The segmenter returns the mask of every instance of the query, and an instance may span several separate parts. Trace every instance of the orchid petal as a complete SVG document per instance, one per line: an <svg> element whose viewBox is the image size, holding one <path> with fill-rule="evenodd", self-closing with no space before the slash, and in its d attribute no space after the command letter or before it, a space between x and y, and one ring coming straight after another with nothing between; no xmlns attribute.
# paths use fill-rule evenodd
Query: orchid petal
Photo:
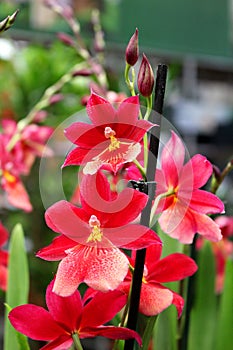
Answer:
<svg viewBox="0 0 233 350"><path fill-rule="evenodd" d="M124 254L118 249L114 247L112 248L101 248L85 246L80 246L80 245L68 251L67 257L62 260L59 265L54 286L54 292L62 296L68 296L73 293L81 282L84 282L91 287L97 290L104 291L112 290L116 289L121 282L122 282L128 271L128 260Z"/></svg>
<svg viewBox="0 0 233 350"><path fill-rule="evenodd" d="M219 227L211 218L206 215L195 213L195 218L197 225L197 232L201 235L205 237L205 238L214 242L216 242L222 239L222 236L221 231Z"/></svg>
<svg viewBox="0 0 233 350"><path fill-rule="evenodd" d="M98 292L84 307L82 316L80 333L82 333L82 330L86 328L92 328L100 326L112 320L112 319L126 304L127 300L127 296L122 292L118 290L113 290L115 291L110 291L106 293ZM95 315L95 317L92 316Z"/></svg>
<svg viewBox="0 0 233 350"><path fill-rule="evenodd" d="M197 266L195 262L189 257L183 254L179 253L175 253L169 255L162 259L148 266L149 277L146 281L164 283L169 282L178 281L194 274L197 270Z"/></svg>
<svg viewBox="0 0 233 350"><path fill-rule="evenodd" d="M62 166L63 167L73 165L79 165L83 164L84 160L86 162L90 161L99 154L100 150L94 148L90 149L85 149L78 147L76 147L76 148L70 151L66 157L66 158Z"/></svg>
<svg viewBox="0 0 233 350"><path fill-rule="evenodd" d="M173 300L173 293L168 289L157 284L142 283L141 296L139 308L139 311L143 314L147 316L152 316L156 315L160 313L165 309L172 304Z"/></svg>
<svg viewBox="0 0 233 350"><path fill-rule="evenodd" d="M55 237L52 242L49 246L43 248L37 252L36 256L42 259L49 261L53 261L60 260L67 256L68 255L64 252L68 249L73 247L77 245L77 242L74 241L70 239L64 235L60 235L60 236Z"/></svg>
<svg viewBox="0 0 233 350"><path fill-rule="evenodd" d="M70 203L64 200L61 200L50 207L46 210L45 217L47 225L53 230L57 232L61 233L65 235L69 238L79 243L84 243L88 238L90 234L90 228L88 224L85 220L87 214L81 209L76 207Z"/></svg>
<svg viewBox="0 0 233 350"><path fill-rule="evenodd" d="M196 189L201 187L204 186L210 177L212 173L213 169L211 164L207 159L207 158L199 154L197 154L191 158L183 167L181 176L180 177L180 186L183 188Z"/></svg>
<svg viewBox="0 0 233 350"><path fill-rule="evenodd" d="M173 299L172 304L176 307L178 315L178 318L180 318L184 307L184 299L178 294L172 291L173 295Z"/></svg>
<svg viewBox="0 0 233 350"><path fill-rule="evenodd" d="M50 342L41 348L39 349L42 350L61 350L68 349L72 346L73 342L71 335L67 334L60 336L54 340Z"/></svg>
<svg viewBox="0 0 233 350"><path fill-rule="evenodd" d="M96 126L92 126L94 125L80 122L75 122L65 129L65 136L73 143L77 145L81 148L88 149L90 149L95 146L104 141L105 141L104 130L104 125Z"/></svg>
<svg viewBox="0 0 233 350"><path fill-rule="evenodd" d="M8 317L10 321L13 326L18 332L22 333L31 338L37 340L52 340L65 333L65 332L54 320L47 310L41 307L30 304L18 306L11 310Z"/></svg>
<svg viewBox="0 0 233 350"><path fill-rule="evenodd" d="M55 321L59 324L65 329L69 329L71 333L73 331L79 328L82 310L82 303L80 293L77 291L70 296L65 298L58 295L52 292L54 281L52 281L48 286L46 292L46 302L49 312Z"/></svg>
<svg viewBox="0 0 233 350"><path fill-rule="evenodd" d="M127 244L121 245L121 247L125 249L136 250L144 248L149 248L150 246L154 246L158 247L158 250L161 250L162 242L157 234L151 229L147 228L147 230L144 234L134 241ZM153 257L154 260L157 257Z"/></svg>
<svg viewBox="0 0 233 350"><path fill-rule="evenodd" d="M118 108L116 117L118 122L121 123L128 123L131 125L135 125L138 120L140 106L139 101L139 96L131 96L122 101Z"/></svg>
<svg viewBox="0 0 233 350"><path fill-rule="evenodd" d="M224 205L222 201L215 195L212 193L202 190L195 190L192 195L191 203L190 204L190 208L191 208L201 214L209 214L220 213L224 211Z"/></svg>
<svg viewBox="0 0 233 350"><path fill-rule="evenodd" d="M168 188L170 186L176 187L178 184L178 177L183 165L185 153L185 149L183 144L180 138L172 131L172 134L170 139L166 144L163 149L161 159L162 166L162 170L164 173L165 178L166 177L167 184Z"/></svg>
<svg viewBox="0 0 233 350"><path fill-rule="evenodd" d="M93 92L92 92L90 97L87 103L87 113L89 117L93 124L97 125L101 125L106 124L106 121L110 122L108 123L114 122L116 112L115 110L109 102L105 99Z"/></svg>
<svg viewBox="0 0 233 350"><path fill-rule="evenodd" d="M92 334L92 337L101 336L112 339L121 339L123 340L128 339L135 338L139 345L141 346L142 344L141 338L138 333L134 331L127 328L122 327L106 326L101 326L103 327L99 327L92 330L88 328L87 331L87 333Z"/></svg>

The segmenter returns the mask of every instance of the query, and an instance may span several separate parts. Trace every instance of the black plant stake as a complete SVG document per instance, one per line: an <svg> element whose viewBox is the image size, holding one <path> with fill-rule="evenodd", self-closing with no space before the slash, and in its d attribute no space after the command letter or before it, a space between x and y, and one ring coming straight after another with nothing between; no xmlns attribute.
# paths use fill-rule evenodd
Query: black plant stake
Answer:
<svg viewBox="0 0 233 350"><path fill-rule="evenodd" d="M146 249L137 250L135 265L132 284L132 289L128 316L127 327L133 330L136 330L138 315L140 297L142 280L145 260L146 253ZM152 127L151 132L148 161L148 165L146 175L146 181L150 183L154 181L159 147L160 128L161 122L161 117L160 120L156 122L158 126ZM157 72L155 88L155 93L154 104L153 108L156 113L162 114L164 99L166 82L167 74L167 66L163 64L159 64L157 68ZM142 186L138 189L145 193L149 195L149 199L147 205L142 212L140 223L145 226L149 226L150 220L150 216L152 204L152 200L154 196L155 192L155 183L148 192L148 186ZM125 341L125 345L124 350L133 350L134 344L134 339L130 339ZM152 118L151 122L155 123L154 117L152 112Z"/></svg>

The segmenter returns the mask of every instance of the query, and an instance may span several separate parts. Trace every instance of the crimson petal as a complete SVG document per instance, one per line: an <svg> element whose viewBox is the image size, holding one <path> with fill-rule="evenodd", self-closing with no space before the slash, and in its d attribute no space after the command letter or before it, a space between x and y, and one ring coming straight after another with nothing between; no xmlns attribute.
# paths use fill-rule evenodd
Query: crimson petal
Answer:
<svg viewBox="0 0 233 350"><path fill-rule="evenodd" d="M29 304L25 304L27 305L22 305L18 306L11 310L8 317L11 323L16 330L21 333L33 339L38 340L46 340L44 341L52 340L56 338L61 335L66 333L64 329L57 324L49 313L43 308L35 305Z"/></svg>

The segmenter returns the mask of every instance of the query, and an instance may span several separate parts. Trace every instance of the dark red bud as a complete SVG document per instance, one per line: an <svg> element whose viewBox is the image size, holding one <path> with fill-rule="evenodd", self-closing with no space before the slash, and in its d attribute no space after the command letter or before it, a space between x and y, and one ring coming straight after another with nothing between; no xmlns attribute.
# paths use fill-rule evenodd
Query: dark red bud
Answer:
<svg viewBox="0 0 233 350"><path fill-rule="evenodd" d="M138 89L141 95L145 97L149 97L152 94L154 85L154 74L150 64L144 53L143 56L141 64L139 70L137 82L138 86Z"/></svg>
<svg viewBox="0 0 233 350"><path fill-rule="evenodd" d="M139 55L138 35L138 29L136 28L135 32L130 39L126 49L125 55L126 61L130 66L134 66L136 63L138 59Z"/></svg>
<svg viewBox="0 0 233 350"><path fill-rule="evenodd" d="M213 163L212 168L213 166L213 172L216 179L219 180L221 177L221 172L219 168L215 165Z"/></svg>
<svg viewBox="0 0 233 350"><path fill-rule="evenodd" d="M74 77L79 76L85 76L83 77L89 76L93 74L93 70L87 68L83 68L83 69L78 70L74 72L73 72L72 76Z"/></svg>

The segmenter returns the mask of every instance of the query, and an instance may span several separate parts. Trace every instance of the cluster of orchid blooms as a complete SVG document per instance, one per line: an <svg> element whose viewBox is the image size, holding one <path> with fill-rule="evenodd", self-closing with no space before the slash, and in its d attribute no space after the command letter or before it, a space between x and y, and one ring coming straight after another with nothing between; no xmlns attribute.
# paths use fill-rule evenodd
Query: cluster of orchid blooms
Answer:
<svg viewBox="0 0 233 350"><path fill-rule="evenodd" d="M225 249L218 248L218 242L228 241L226 237L222 239L225 231L228 237L233 231L233 219L219 216L215 221L209 215L225 212L223 202L214 194L200 188L204 186L212 175L213 167L206 158L198 153L185 163L185 148L181 139L174 131L170 132L169 140L162 148L160 166L156 171L154 179L156 186L151 213L151 228L139 223L139 218L148 201L148 195L137 190L123 185L129 180L146 181L145 177L148 158L148 133L154 125L148 120L151 109L151 99L154 83L153 70L144 54L138 76L138 90L139 94L135 94L133 83L129 77L129 73L138 60L138 31L136 30L127 47L126 54L126 80L132 96L124 99L116 106L103 97L92 91L86 106L89 123L75 122L65 130L65 135L75 146L67 155L63 166L79 166L79 205L63 200L54 204L45 211L45 219L48 227L57 234L50 245L37 252L37 257L50 261L60 261L55 277L47 287L46 302L48 310L32 304L20 305L10 311L9 320L16 330L35 340L40 340L48 342L42 349L47 350L69 349L72 345L77 349L83 349L80 339L102 336L112 339L127 339L134 338L141 345L143 340L137 332L126 327L127 309L131 293L131 284L135 266L135 257L138 250L146 248L146 257L142 282L139 312L147 316L155 316L173 304L180 318L184 305L184 298L163 284L181 280L194 274L198 268L195 261L185 254L176 252L161 259L163 243L153 228L156 220L165 233L184 244L191 244L196 233L213 242L215 253L222 261L218 267L222 277L225 258ZM21 175L28 175L35 157L42 155L43 146L51 134L53 129L33 124L25 126L20 129L14 121L4 120L0 137L0 171L1 187L12 206L28 211L32 209L27 193L20 179ZM0 287L5 290L7 283L7 251L0 250ZM0 246L4 245L8 237L6 229L0 225ZM115 326L108 323L125 308L120 325ZM147 107L144 118L140 108L140 95L146 99ZM78 289L81 283L87 287L83 296ZM200 239L197 245L203 244ZM227 248L231 251L233 246Z"/></svg>

